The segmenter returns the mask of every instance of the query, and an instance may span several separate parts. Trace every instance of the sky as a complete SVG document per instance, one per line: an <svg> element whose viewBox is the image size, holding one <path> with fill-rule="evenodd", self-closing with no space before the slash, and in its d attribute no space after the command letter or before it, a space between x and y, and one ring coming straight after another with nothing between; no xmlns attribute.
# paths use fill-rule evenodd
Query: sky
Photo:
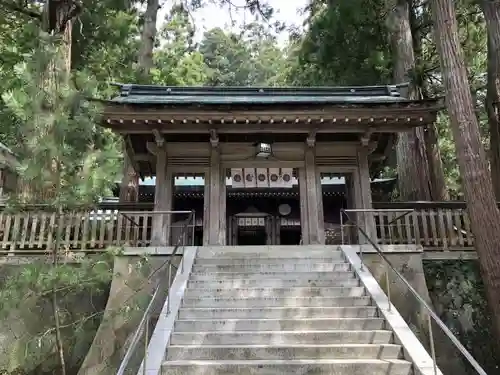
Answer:
<svg viewBox="0 0 500 375"><path fill-rule="evenodd" d="M227 30L232 29L236 30L245 23L253 22L254 16L247 11L230 11L228 7L222 8L216 5L210 5L202 8L193 13L193 17L197 28L197 34L195 38L200 40L205 30L217 27L221 27ZM302 26L303 18L301 11L309 2L309 0L272 0L271 2L275 11L275 20L283 22L288 26ZM161 24L165 18L165 14L169 11L169 7L165 4L160 11L158 17L158 23ZM288 39L287 33L283 32L278 37L280 44L284 44ZM246 0L232 0L231 3L236 6L243 6ZM231 26L231 19L236 23L234 27ZM167 4L171 2L167 0Z"/></svg>

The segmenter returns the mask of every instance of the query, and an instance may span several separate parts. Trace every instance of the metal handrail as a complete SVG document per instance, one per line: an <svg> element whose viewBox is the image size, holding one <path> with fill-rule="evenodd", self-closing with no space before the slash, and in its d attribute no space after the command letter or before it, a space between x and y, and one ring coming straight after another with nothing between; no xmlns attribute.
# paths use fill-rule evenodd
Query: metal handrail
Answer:
<svg viewBox="0 0 500 375"><path fill-rule="evenodd" d="M161 292L163 286L165 285L166 277L170 278L171 276L169 271L164 277L160 278L150 301L135 332L119 367L116 374L119 375L124 375L128 365L137 346L140 340L141 335L144 329L146 329L149 322L149 318L157 299ZM173 257L177 254L178 250L181 246L181 242L184 237L189 226L189 222L193 220L195 216L195 211L163 211L160 213L166 213L171 214L178 213L189 214L188 218L182 227L181 233L179 235L173 250L168 259L160 268L165 268L171 266L175 267L172 263ZM169 289L168 293L170 293L170 284ZM183 268L183 260L181 264Z"/></svg>
<svg viewBox="0 0 500 375"><path fill-rule="evenodd" d="M402 213L401 215L397 216L386 225L389 226L398 220L408 215L414 211L414 209L347 209L341 208L340 212L341 242L344 245L344 231L343 212L346 216L350 220L348 213L350 212L369 213L385 212L398 213ZM361 257L363 254L361 249L361 251Z"/></svg>
<svg viewBox="0 0 500 375"><path fill-rule="evenodd" d="M188 210L173 211L171 210L156 210L154 211L139 211L142 214L147 213L153 215L153 216L158 215L186 214L190 214L187 221L181 225L182 229L180 234L185 235L184 227L186 226L192 228L192 243L194 246L196 225L196 220L195 211L193 210L188 211ZM128 215L137 215L138 211L121 211L118 214L122 216L133 225L140 229L140 224L138 223L132 218ZM191 226L188 222L192 221ZM170 226L172 228L174 227L171 223Z"/></svg>
<svg viewBox="0 0 500 375"><path fill-rule="evenodd" d="M474 358L460 342L458 339L446 325L433 310L429 305L411 285L401 273L397 270L383 253L380 248L370 237L363 228L354 221L344 209L341 209L341 215L344 213L357 229L366 239L369 243L376 251L381 258L386 262L390 269L394 272L422 306L426 309L430 317L432 317L436 323L443 331L459 351L468 361L477 373L481 375L488 375L485 371ZM436 362L434 350L434 345L432 337L432 330L430 333L431 345L431 349L433 352L433 357L436 373ZM356 210L351 209L350 212L355 212ZM432 329L430 323L428 328Z"/></svg>

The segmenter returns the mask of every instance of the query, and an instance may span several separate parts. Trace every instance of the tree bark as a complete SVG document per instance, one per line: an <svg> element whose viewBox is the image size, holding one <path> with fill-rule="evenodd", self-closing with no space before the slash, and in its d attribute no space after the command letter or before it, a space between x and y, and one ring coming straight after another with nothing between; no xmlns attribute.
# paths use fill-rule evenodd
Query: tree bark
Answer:
<svg viewBox="0 0 500 375"><path fill-rule="evenodd" d="M497 207L485 152L481 142L478 120L475 113L473 100L468 80L463 51L459 38L456 14L452 0L432 0L432 12L434 24L435 39L441 65L441 69L446 96L446 104L450 119L450 124L456 147L457 157L473 233L482 276L485 286L488 301L492 314L497 341L500 337L500 212Z"/></svg>
<svg viewBox="0 0 500 375"><path fill-rule="evenodd" d="M447 190L444 174L444 170L440 151L438 141L437 133L435 124L430 124L424 131L424 138L426 146L427 157L431 189L432 200L437 201L445 201L450 199L448 189Z"/></svg>
<svg viewBox="0 0 500 375"><path fill-rule="evenodd" d="M490 136L490 153L489 151L491 176L497 201L500 200L500 116L499 110L500 94L500 5L497 1L485 0L481 0L480 3L484 16L487 30L488 40L488 63L487 86L487 93L485 105L487 111Z"/></svg>
<svg viewBox="0 0 500 375"><path fill-rule="evenodd" d="M443 164L439 147L437 133L435 124L430 124L424 131L424 140L428 166L428 172L430 180L430 187L432 200L439 201L444 201L449 200L449 193L446 184ZM426 21L422 20L418 21L422 16L417 16L416 12L421 12L421 6L420 2L416 2L409 0L411 4L410 13L410 23L413 40L413 48L415 56L415 65L419 66L419 62L422 62L422 40L426 29L422 27L421 23ZM429 97L424 74L417 69L413 77L415 86L415 90L419 99L424 99Z"/></svg>
<svg viewBox="0 0 500 375"><path fill-rule="evenodd" d="M141 38L141 45L138 58L138 63L141 75L141 79L148 81L149 75L153 65L153 51L156 38L157 30L156 24L158 11L160 7L159 4L159 0L147 0L147 7L144 16L144 21Z"/></svg>
<svg viewBox="0 0 500 375"><path fill-rule="evenodd" d="M423 200L427 201L432 199L427 157L427 153L425 148L424 129L420 127L399 134L396 147L399 196L401 200ZM395 83L410 82L408 99L417 99L414 81L410 76L415 68L415 60L411 27L410 22L410 7L409 0L397 0L395 7L389 16L388 22L394 59L393 78Z"/></svg>

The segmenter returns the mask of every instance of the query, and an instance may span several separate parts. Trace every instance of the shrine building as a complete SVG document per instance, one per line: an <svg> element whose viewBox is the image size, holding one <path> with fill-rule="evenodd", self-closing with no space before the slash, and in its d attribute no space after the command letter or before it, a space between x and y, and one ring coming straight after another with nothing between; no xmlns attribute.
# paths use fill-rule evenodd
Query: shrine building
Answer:
<svg viewBox="0 0 500 375"><path fill-rule="evenodd" d="M437 99L409 100L404 97L405 85L352 87L279 88L253 87L173 87L120 84L120 95L106 103L102 123L123 137L126 148L125 171L119 194L121 202L151 201L155 211L192 210L196 212L195 245L226 245L323 244L328 234L337 233L341 208L370 209L372 205L372 187L391 183L372 179L386 163L399 133L434 123L441 106ZM174 235L171 231L169 217L160 215L161 224L152 229L158 244L169 245ZM372 215L364 214L358 221L369 234L375 230ZM153 185L139 187L138 180L152 177Z"/></svg>

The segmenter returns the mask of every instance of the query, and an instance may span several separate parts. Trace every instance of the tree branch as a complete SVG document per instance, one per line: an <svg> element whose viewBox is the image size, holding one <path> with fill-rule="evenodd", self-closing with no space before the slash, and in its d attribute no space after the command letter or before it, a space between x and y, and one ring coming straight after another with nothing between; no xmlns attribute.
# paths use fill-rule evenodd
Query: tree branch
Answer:
<svg viewBox="0 0 500 375"><path fill-rule="evenodd" d="M8 1L2 0L4 1L0 1L0 6L2 6L9 10L23 14L32 18L34 18L40 20L42 19L41 14L35 11L28 9L25 7L19 5L14 2Z"/></svg>

